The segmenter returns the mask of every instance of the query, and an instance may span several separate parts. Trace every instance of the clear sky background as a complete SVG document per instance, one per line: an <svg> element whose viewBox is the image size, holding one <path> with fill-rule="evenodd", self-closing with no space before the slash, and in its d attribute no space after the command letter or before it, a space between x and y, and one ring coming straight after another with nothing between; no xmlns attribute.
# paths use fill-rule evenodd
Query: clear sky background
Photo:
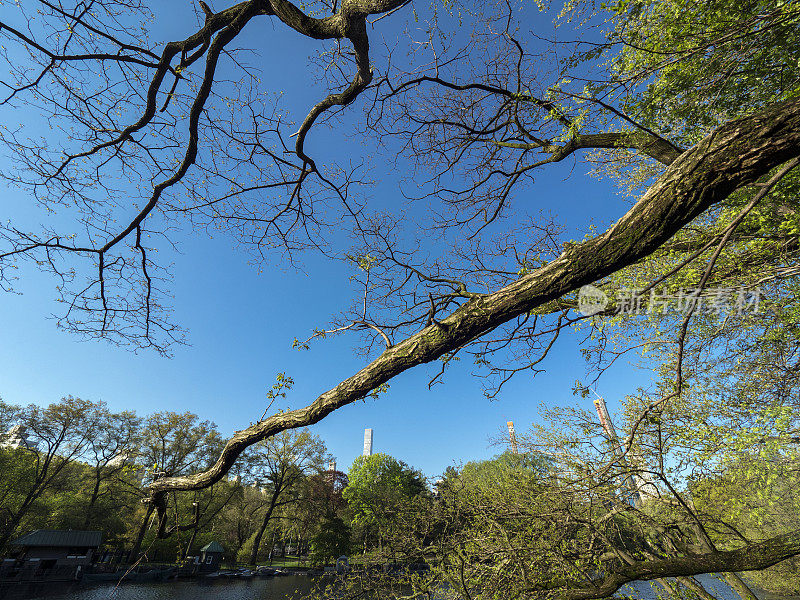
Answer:
<svg viewBox="0 0 800 600"><path fill-rule="evenodd" d="M299 269L288 268L274 261L259 273L230 238L190 234L181 237L180 254L172 255L174 279L172 289L177 322L188 329L190 345L175 348L171 360L146 351L137 353L99 341L83 341L57 329L51 315L58 310L54 280L28 267L20 273L19 295L0 294L0 396L5 402L47 404L67 395L105 401L114 410L135 409L141 416L159 410L190 411L215 422L226 436L260 418L266 404L266 393L280 371L294 378L296 385L283 407L300 408L367 363L351 351L355 341L344 337L315 344L308 353L291 349L293 338L306 339L312 329L327 326L332 315L348 307L352 293L347 265L310 254L303 255ZM536 420L540 405L583 402L591 410L591 399L580 400L570 394L574 382L586 373L575 335L564 336L543 366L548 370L534 379L523 374L510 383L498 401L485 400L480 381L471 376L468 364L451 369L443 384L427 390L427 382L438 367L423 366L392 380L389 394L342 408L314 427L344 470L361 451L364 427L374 429L374 452L387 452L434 476L449 465L490 456L505 449L489 442L504 435L506 420L513 420L519 432ZM611 183L590 178L587 163L567 161L543 171L532 188L518 191L517 202L551 208L570 227L566 238L580 236L591 222L603 228L621 216L629 204ZM318 48L315 43L263 18L247 30L241 42L261 49L265 83L283 91L299 117L323 95L306 60ZM621 362L597 386L613 413L622 397L650 379L649 375ZM183 37L195 26L189 3L175 0L159 10L154 38ZM310 134L311 149L319 154L345 149L356 157L370 152L370 144L343 137L344 128L319 127ZM3 218L45 224L49 217L32 209L30 200L17 190L1 189ZM403 203L397 185L397 173L379 156L370 175L378 181L372 193L375 203ZM399 13L381 21L373 32L373 62L381 69L380 37L391 43L403 25L415 23ZM363 113L363 98L349 108L355 119ZM539 27L550 27L552 16L535 16ZM0 119L14 118L8 111L0 111ZM228 5L217 2L211 5L218 10Z"/></svg>

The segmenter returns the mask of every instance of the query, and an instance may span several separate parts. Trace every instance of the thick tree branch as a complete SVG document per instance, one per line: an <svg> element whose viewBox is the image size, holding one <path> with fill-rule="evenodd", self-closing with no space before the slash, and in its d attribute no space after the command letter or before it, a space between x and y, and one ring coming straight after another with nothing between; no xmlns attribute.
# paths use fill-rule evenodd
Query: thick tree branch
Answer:
<svg viewBox="0 0 800 600"><path fill-rule="evenodd" d="M800 553L800 529L792 532L774 537L736 550L644 561L631 565L617 566L613 574L608 575L590 586L566 589L556 582L550 585L547 590L537 588L526 590L538 597L556 597L562 600L591 600L609 597L625 584L635 581L646 581L666 577L690 576L708 573L747 571L764 569Z"/></svg>
<svg viewBox="0 0 800 600"><path fill-rule="evenodd" d="M608 133L586 134L576 136L563 145L556 145L546 141L541 144L530 143L494 142L499 146L526 150L539 148L543 152L552 154L552 162L558 162L579 149L622 148L636 149L665 165L671 165L684 150L661 138L655 138L644 132L610 132Z"/></svg>
<svg viewBox="0 0 800 600"><path fill-rule="evenodd" d="M620 220L602 235L572 247L556 259L496 292L471 300L435 325L431 325L385 351L371 363L304 408L275 415L237 433L229 440L217 462L209 470L192 476L164 478L151 485L152 500L162 507L165 492L176 489L199 489L219 481L247 447L280 431L316 423L335 410L362 398L400 373L453 351L512 319L646 257L702 212L725 199L734 191L757 180L778 166L800 154L800 99L772 105L755 115L733 121L714 131L693 148L676 159L662 176Z"/></svg>

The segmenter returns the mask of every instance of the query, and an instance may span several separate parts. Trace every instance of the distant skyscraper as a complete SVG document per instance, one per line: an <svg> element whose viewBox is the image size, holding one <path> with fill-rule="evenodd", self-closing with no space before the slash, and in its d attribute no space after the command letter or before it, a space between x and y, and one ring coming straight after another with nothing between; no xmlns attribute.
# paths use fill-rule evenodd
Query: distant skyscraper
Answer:
<svg viewBox="0 0 800 600"><path fill-rule="evenodd" d="M22 448L33 450L38 450L38 443L30 439L27 433L27 427L21 424L17 424L12 427L4 434L0 434L0 447L5 447L17 449Z"/></svg>
<svg viewBox="0 0 800 600"><path fill-rule="evenodd" d="M593 401L602 427L608 439L617 444L617 435L612 421L607 410L606 404L604 398L597 396L599 397Z"/></svg>
<svg viewBox="0 0 800 600"><path fill-rule="evenodd" d="M513 421L507 421L507 423L512 453L514 454L518 454L517 438L516 438L514 426Z"/></svg>
<svg viewBox="0 0 800 600"><path fill-rule="evenodd" d="M373 429L367 427L364 434L364 443L363 456L371 456L372 452L373 440Z"/></svg>
<svg viewBox="0 0 800 600"><path fill-rule="evenodd" d="M632 472L626 479L627 485L632 493L632 501L635 506L641 506L646 495L658 496L658 490L649 474L644 471L645 465L635 452L629 451L622 446L607 408L605 400L599 396L593 401L603 430L612 446L612 450L618 458L622 466Z"/></svg>

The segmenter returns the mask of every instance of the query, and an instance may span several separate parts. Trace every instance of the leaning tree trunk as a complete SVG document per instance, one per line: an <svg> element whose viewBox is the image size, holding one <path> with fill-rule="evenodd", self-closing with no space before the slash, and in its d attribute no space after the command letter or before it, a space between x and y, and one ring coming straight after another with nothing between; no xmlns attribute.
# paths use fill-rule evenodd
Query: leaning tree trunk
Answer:
<svg viewBox="0 0 800 600"><path fill-rule="evenodd" d="M91 496L84 515L83 526L87 530L89 527L94 514L94 509L100 494L101 480L100 472L96 470L94 484Z"/></svg>
<svg viewBox="0 0 800 600"><path fill-rule="evenodd" d="M44 488L37 483L34 489L30 490L17 511L10 516L2 532L0 532L0 551L4 550L6 546L13 536L18 526L23 518L34 504L34 502L41 494Z"/></svg>
<svg viewBox="0 0 800 600"><path fill-rule="evenodd" d="M722 575L727 584L736 591L743 600L758 600L758 598L737 573L729 572Z"/></svg>
<svg viewBox="0 0 800 600"><path fill-rule="evenodd" d="M733 572L724 572L720 575L728 585L739 595L742 600L758 600L758 598L737 573ZM692 528L700 543L707 552L716 552L717 550L705 531L698 523L693 523Z"/></svg>
<svg viewBox="0 0 800 600"><path fill-rule="evenodd" d="M193 545L197 535L199 527L200 515L200 506L199 502L194 502L194 520L192 529L192 533L188 541L184 551L181 558L185 560L189 554L192 546Z"/></svg>
<svg viewBox="0 0 800 600"><path fill-rule="evenodd" d="M735 191L756 181L787 161L800 155L800 99L796 98L767 106L755 114L726 123L675 159L635 205L604 233L568 248L557 258L492 293L472 294L469 300L450 314L425 326L422 330L387 348L369 364L320 396L306 407L276 414L235 433L228 441L216 463L205 471L187 476L166 477L150 484L150 494L162 513L165 509L165 495L172 490L195 490L207 487L223 478L240 454L252 445L281 431L311 425L318 422L337 409L360 400L399 374L456 350L519 316L544 307L564 296L647 257L703 212L723 201Z"/></svg>
<svg viewBox="0 0 800 600"><path fill-rule="evenodd" d="M604 233L568 248L555 259L492 293L469 295L469 300L450 314L425 326L422 330L385 349L377 358L305 407L273 415L233 434L215 464L204 472L154 481L150 486L151 499L165 513L168 491L201 489L221 480L245 448L281 431L312 425L343 406L359 401L399 374L452 352L521 315L543 309L564 296L646 258L706 210L800 154L800 99L795 98L768 106L751 116L728 122L676 158L634 206ZM611 596L626 582L664 577L691 576L703 573L762 569L800 553L800 530L731 551L709 552L696 556L647 560L624 566L591 588L565 589L559 593L564 600L586 600Z"/></svg>
<svg viewBox="0 0 800 600"><path fill-rule="evenodd" d="M274 511L279 496L281 492L280 488L276 487L273 493L262 523L258 530L254 539L249 561L249 564L254 565L256 564L258 554L261 544L262 539Z"/></svg>
<svg viewBox="0 0 800 600"><path fill-rule="evenodd" d="M148 528L149 522L155 508L154 503L148 503L146 512L139 529L134 545L129 554L128 558L128 562L134 562L137 558L140 551L142 542L145 534Z"/></svg>

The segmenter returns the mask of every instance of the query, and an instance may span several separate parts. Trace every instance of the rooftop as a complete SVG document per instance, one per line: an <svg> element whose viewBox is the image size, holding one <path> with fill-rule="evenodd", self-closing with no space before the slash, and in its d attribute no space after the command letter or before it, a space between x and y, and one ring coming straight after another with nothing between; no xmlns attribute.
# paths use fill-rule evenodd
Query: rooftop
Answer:
<svg viewBox="0 0 800 600"><path fill-rule="evenodd" d="M65 530L54 530L40 529L27 534L11 542L12 545L31 547L96 547L100 545L103 535L101 531Z"/></svg>
<svg viewBox="0 0 800 600"><path fill-rule="evenodd" d="M212 553L224 553L224 549L217 541L213 541L201 548L201 552Z"/></svg>

